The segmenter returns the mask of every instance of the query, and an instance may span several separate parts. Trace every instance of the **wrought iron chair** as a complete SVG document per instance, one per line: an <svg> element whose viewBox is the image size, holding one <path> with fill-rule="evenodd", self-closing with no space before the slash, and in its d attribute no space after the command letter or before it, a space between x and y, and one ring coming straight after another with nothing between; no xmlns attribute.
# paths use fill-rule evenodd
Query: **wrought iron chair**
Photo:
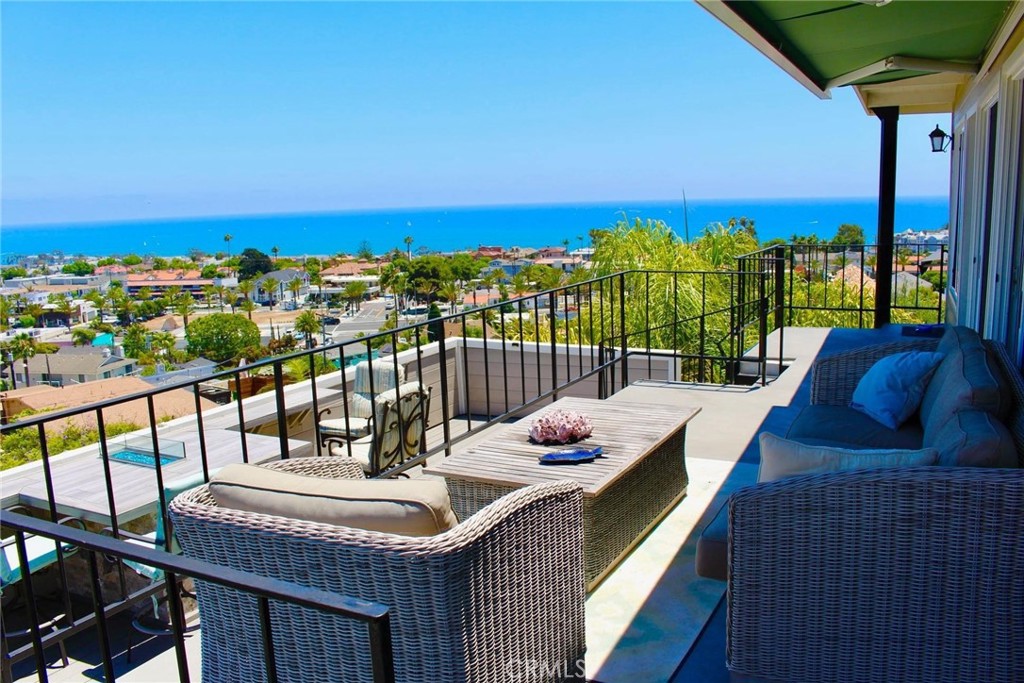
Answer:
<svg viewBox="0 0 1024 683"><path fill-rule="evenodd" d="M420 454L425 445L427 422L431 397L431 389L416 382L403 384L396 388L378 395L375 401L375 416L370 422L371 433L355 441L346 441L332 437L327 440L329 455L352 457L360 463L365 473L374 476Z"/></svg>
<svg viewBox="0 0 1024 683"><path fill-rule="evenodd" d="M391 358L375 362L362 361L355 366L352 397L347 400L347 413L344 405L320 410L317 416L317 430L323 446L327 448L329 441L338 442L362 438L370 434L372 427L371 423L374 416L374 402L375 396L394 389L405 380L404 366L396 366ZM324 415L333 414L336 409L343 415L336 418L324 419Z"/></svg>

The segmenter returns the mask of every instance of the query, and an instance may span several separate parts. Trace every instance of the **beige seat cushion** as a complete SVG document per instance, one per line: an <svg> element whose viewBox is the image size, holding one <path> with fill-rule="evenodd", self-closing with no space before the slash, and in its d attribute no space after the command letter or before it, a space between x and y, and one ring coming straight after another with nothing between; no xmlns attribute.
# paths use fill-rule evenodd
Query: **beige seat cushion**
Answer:
<svg viewBox="0 0 1024 683"><path fill-rule="evenodd" d="M857 450L820 446L809 446L764 432L759 436L761 461L758 476L758 482L768 482L792 476L872 468L926 466L938 464L939 452L933 448L914 450L891 449L879 450Z"/></svg>
<svg viewBox="0 0 1024 683"><path fill-rule="evenodd" d="M430 536L446 531L458 524L446 486L441 481L422 479L396 480L359 480L322 478L272 470L252 465L234 464L224 467L209 483L210 493L221 507L408 536Z"/></svg>

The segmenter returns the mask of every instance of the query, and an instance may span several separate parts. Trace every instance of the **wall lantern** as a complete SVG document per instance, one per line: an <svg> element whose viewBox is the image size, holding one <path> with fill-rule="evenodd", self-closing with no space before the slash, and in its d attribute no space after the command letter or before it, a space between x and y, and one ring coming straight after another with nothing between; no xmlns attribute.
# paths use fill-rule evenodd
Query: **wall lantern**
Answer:
<svg viewBox="0 0 1024 683"><path fill-rule="evenodd" d="M931 142L932 153L942 152L946 151L949 145L952 141L952 136L948 135L936 124L936 128L929 135Z"/></svg>

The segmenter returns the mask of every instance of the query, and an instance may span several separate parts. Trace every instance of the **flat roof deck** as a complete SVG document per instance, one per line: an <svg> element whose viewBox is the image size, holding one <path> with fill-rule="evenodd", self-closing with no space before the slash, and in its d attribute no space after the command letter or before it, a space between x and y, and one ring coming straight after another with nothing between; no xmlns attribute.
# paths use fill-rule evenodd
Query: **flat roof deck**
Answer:
<svg viewBox="0 0 1024 683"><path fill-rule="evenodd" d="M897 339L902 333L896 326L880 330L784 328L787 370L764 387L717 386L658 381L639 381L615 394L608 401L652 402L663 405L698 406L703 410L687 427L686 463L689 479L688 494L586 599L587 679L601 683L729 680L724 664L724 635L720 619L712 620L708 630L702 633L724 596L725 583L698 577L693 570L697 536L734 489L755 482L758 462L756 435L764 430L784 435L794 417L809 400L810 368L816 357L855 347ZM132 681L164 681L175 679L176 665L172 639L156 637L135 650L130 668L124 660L127 631L112 636L119 674ZM48 669L49 679L56 682L102 678L102 669L93 644L91 655L87 643L78 647L74 639L69 643L70 667ZM191 679L200 680L200 629L185 638ZM428 442L440 437L440 426L429 431ZM472 437L454 447L457 452L474 441ZM54 662L58 653L55 647L47 653ZM451 422L465 430L466 419ZM778 344L774 334L768 345Z"/></svg>

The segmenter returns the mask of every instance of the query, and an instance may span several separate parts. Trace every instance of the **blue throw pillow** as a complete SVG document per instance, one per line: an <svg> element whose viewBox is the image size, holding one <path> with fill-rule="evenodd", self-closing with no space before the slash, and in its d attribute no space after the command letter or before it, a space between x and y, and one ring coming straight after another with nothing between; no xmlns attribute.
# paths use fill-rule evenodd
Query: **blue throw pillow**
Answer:
<svg viewBox="0 0 1024 683"><path fill-rule="evenodd" d="M867 415L890 429L896 430L918 410L929 380L945 354L934 352L911 351L889 355L875 363L861 379L854 392L851 407Z"/></svg>

